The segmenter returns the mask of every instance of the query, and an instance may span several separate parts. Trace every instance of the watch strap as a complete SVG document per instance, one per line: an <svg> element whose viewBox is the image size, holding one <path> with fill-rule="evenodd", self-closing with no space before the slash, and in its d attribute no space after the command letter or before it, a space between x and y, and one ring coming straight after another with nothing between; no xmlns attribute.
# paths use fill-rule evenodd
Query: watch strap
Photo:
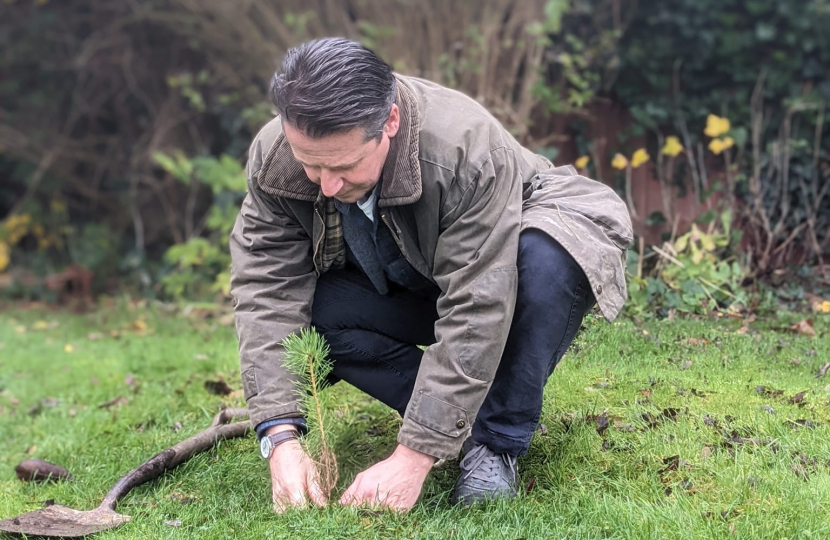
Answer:
<svg viewBox="0 0 830 540"><path fill-rule="evenodd" d="M271 444L271 449L272 453L277 446L290 440L294 440L299 438L299 433L296 429L292 429L269 435L266 436L269 440Z"/></svg>

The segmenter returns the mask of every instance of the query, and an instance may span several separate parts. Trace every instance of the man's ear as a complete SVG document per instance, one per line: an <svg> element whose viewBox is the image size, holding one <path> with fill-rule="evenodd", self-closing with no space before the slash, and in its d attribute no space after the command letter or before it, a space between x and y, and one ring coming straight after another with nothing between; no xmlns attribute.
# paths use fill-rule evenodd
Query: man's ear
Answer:
<svg viewBox="0 0 830 540"><path fill-rule="evenodd" d="M399 109L397 105L393 103L390 112L389 116L383 128L384 132L388 137L393 138L397 133L399 128L400 122L400 113Z"/></svg>

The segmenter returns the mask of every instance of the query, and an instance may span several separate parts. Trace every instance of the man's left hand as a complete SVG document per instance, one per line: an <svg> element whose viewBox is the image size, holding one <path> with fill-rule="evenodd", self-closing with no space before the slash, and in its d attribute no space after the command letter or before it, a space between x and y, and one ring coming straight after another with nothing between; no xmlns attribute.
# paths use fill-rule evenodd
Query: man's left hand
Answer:
<svg viewBox="0 0 830 540"><path fill-rule="evenodd" d="M419 497L425 479L436 458L399 444L391 456L357 475L354 481L340 499L340 504L355 506L365 505L378 506L386 506L396 510L403 511L411 509Z"/></svg>

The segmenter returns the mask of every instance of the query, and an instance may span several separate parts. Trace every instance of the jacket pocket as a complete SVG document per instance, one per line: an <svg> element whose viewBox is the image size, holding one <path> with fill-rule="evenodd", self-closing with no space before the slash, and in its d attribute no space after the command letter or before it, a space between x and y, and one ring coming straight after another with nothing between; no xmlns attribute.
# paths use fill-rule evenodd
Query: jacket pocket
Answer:
<svg viewBox="0 0 830 540"><path fill-rule="evenodd" d="M469 424L467 413L464 409L423 393L419 393L418 400L410 417L416 423L450 437L458 437L467 431Z"/></svg>

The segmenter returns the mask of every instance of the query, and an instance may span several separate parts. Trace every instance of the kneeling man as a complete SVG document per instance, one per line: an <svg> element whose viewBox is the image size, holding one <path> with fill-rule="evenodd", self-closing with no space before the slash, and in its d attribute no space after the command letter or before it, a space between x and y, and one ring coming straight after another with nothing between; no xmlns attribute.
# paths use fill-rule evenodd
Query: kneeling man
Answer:
<svg viewBox="0 0 830 540"><path fill-rule="evenodd" d="M463 94L422 79L398 75L373 52L350 40L331 38L309 42L289 51L272 83L271 98L279 113L257 136L249 153L247 194L231 236L232 282L244 393L259 438L267 437L275 509L325 500L317 484L315 467L295 438L304 428L291 375L282 367L282 339L311 325L324 335L330 347L334 380L346 381L398 411L403 419L393 455L359 474L340 500L346 504L379 504L405 510L413 506L435 460L463 455L452 502L470 503L490 497L513 497L518 489L517 458L526 452L541 415L544 385L574 337L586 312L597 302L606 319L613 320L625 301L624 254L633 237L626 205L609 187L578 175L572 167L555 167L545 158L522 147L481 105Z"/></svg>

